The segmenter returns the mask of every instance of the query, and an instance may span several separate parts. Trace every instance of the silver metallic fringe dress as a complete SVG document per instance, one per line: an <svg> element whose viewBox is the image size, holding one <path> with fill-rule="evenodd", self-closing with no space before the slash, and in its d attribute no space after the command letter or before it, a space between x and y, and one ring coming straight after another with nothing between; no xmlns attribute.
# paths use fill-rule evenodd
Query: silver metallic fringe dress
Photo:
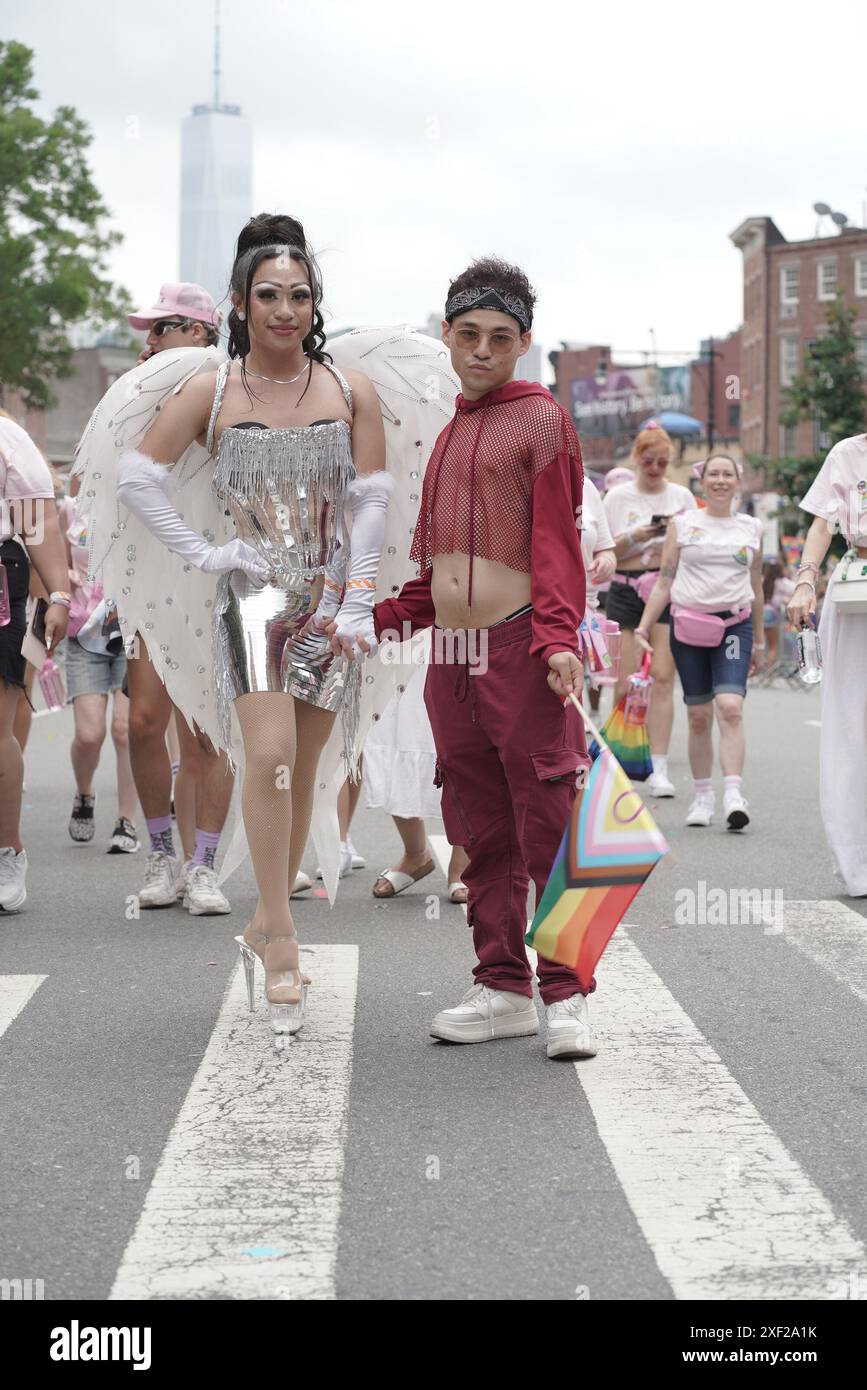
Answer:
<svg viewBox="0 0 867 1390"><path fill-rule="evenodd" d="M356 476L351 449L351 425L343 420L324 420L308 426L272 428L253 423L224 427L217 452L213 480L214 492L233 520L238 537L256 549L272 572L264 588L257 588L242 570L220 576L214 608L214 655L217 698L227 747L230 742L232 702L242 694L263 691L285 692L318 708L343 713L345 751L353 748L358 706L360 664L333 655L327 637L300 632L314 609L312 590L315 579L347 553L343 519L347 488ZM208 427L208 452L213 453L214 432L231 364L224 362L218 370L214 403ZM351 387L336 367L329 367L339 384L351 412L353 407Z"/></svg>

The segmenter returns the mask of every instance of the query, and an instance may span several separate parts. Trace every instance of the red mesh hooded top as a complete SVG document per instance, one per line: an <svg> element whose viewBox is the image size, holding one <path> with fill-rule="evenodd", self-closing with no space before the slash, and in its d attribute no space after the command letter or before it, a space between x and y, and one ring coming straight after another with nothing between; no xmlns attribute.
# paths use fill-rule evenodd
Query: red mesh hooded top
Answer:
<svg viewBox="0 0 867 1390"><path fill-rule="evenodd" d="M536 383L512 382L474 402L457 396L455 416L436 442L425 475L420 512L410 556L420 567L419 579L409 582L395 599L378 604L374 613L377 633L409 623L414 631L436 621L430 591L432 560L437 555L458 552L470 556L468 606L472 606L473 558L477 556L530 575L533 611L531 653L545 661L553 651L579 651L576 633L585 607L585 578L576 519L580 518L583 476L579 441L571 421L544 387Z"/></svg>

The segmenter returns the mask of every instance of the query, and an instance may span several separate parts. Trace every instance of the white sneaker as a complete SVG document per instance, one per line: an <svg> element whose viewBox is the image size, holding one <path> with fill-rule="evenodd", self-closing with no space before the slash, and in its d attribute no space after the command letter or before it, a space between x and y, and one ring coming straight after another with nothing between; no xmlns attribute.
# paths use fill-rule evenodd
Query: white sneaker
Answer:
<svg viewBox="0 0 867 1390"><path fill-rule="evenodd" d="M724 793L723 808L727 821L728 829L734 831L740 831L748 824L750 819L747 810L748 804L738 789L727 789Z"/></svg>
<svg viewBox="0 0 867 1390"><path fill-rule="evenodd" d="M13 847L0 848L0 911L13 912L20 910L26 901L25 879L28 865L26 851L15 852Z"/></svg>
<svg viewBox="0 0 867 1390"><path fill-rule="evenodd" d="M431 1035L442 1040L461 1043L481 1042L497 1038L523 1036L538 1033L539 1025L535 1004L532 999L520 994L490 988L477 983L467 991L460 1005L442 1011L436 1015L431 1025Z"/></svg>
<svg viewBox="0 0 867 1390"><path fill-rule="evenodd" d="M658 798L670 798L676 796L676 790L674 785L665 773L654 771L647 780L646 787L649 795Z"/></svg>
<svg viewBox="0 0 867 1390"><path fill-rule="evenodd" d="M159 907L173 904L184 894L185 888L183 866L178 858L158 850L148 856L145 872L144 884L139 894L139 906L146 908Z"/></svg>
<svg viewBox="0 0 867 1390"><path fill-rule="evenodd" d="M547 1057L554 1058L562 1056L573 1057L592 1057L597 1054L598 1048L590 1023L587 1000L583 995L577 993L565 1000L556 1002L545 1009L548 1028Z"/></svg>
<svg viewBox="0 0 867 1390"><path fill-rule="evenodd" d="M312 888L313 883L309 876L300 869L297 874L292 892L289 897L293 897Z"/></svg>
<svg viewBox="0 0 867 1390"><path fill-rule="evenodd" d="M715 808L715 799L712 793L708 796L697 796L692 803L688 811L685 822L687 826L701 826L706 827L710 825L713 819Z"/></svg>
<svg viewBox="0 0 867 1390"><path fill-rule="evenodd" d="M350 838L348 838L343 847L349 852L351 859L351 866L352 870L366 867L366 860L363 856L359 854Z"/></svg>
<svg viewBox="0 0 867 1390"><path fill-rule="evenodd" d="M208 915L225 914L231 912L231 905L217 884L217 875L215 870L204 865L195 865L186 869L183 905L191 915Z"/></svg>
<svg viewBox="0 0 867 1390"><path fill-rule="evenodd" d="M341 842L340 851L339 878L343 878L351 873L353 867L351 851L347 847L346 842ZM316 873L317 880L323 878L322 866L317 866Z"/></svg>

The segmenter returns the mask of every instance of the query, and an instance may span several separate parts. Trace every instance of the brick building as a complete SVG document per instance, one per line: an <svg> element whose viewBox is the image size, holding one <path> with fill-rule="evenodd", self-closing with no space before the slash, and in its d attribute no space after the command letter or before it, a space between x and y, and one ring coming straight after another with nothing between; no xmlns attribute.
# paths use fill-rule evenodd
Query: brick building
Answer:
<svg viewBox="0 0 867 1390"><path fill-rule="evenodd" d="M713 354L712 363L700 358L690 364L691 381L689 414L702 422L704 440L709 439L711 397L710 388L712 372L713 392L713 436L715 445L730 445L738 443L740 435L741 391L741 329L736 329L725 338L713 340ZM705 355L709 344L705 344L702 351Z"/></svg>
<svg viewBox="0 0 867 1390"><path fill-rule="evenodd" d="M66 470L72 462L74 450L95 406L115 380L135 364L139 350L126 345L105 345L76 348L73 354L71 376L53 381L50 386L57 403L47 411L26 409L16 392L4 392L4 408L23 426L51 464Z"/></svg>
<svg viewBox="0 0 867 1390"><path fill-rule="evenodd" d="M743 320L741 358L742 395L741 406L741 444L746 454L794 457L819 453L823 446L814 423L804 422L789 430L778 423L784 405L783 392L801 370L805 348L826 329L828 305L834 300L838 287L842 289L846 303L858 311L855 330L859 336L862 358L867 372L867 230L846 227L837 235L789 243L769 216L747 218L730 236L743 257Z"/></svg>

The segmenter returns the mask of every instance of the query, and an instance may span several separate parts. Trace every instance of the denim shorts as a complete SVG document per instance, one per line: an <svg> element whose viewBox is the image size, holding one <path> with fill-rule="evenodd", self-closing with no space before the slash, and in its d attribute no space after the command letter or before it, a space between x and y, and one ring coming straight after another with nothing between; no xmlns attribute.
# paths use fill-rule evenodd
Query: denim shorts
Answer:
<svg viewBox="0 0 867 1390"><path fill-rule="evenodd" d="M676 638L673 625L670 636L671 651L683 690L684 701L688 706L710 702L716 695L728 693L746 695L747 675L751 659L753 636L752 618L749 617L727 628L720 643L715 647L703 647L684 643ZM731 612L722 612L717 616L728 617Z"/></svg>
<svg viewBox="0 0 867 1390"><path fill-rule="evenodd" d="M65 643L66 655L66 676L68 695L70 699L89 694L106 694L122 688L126 671L126 657L122 652L116 655L89 652L74 638L67 638Z"/></svg>

